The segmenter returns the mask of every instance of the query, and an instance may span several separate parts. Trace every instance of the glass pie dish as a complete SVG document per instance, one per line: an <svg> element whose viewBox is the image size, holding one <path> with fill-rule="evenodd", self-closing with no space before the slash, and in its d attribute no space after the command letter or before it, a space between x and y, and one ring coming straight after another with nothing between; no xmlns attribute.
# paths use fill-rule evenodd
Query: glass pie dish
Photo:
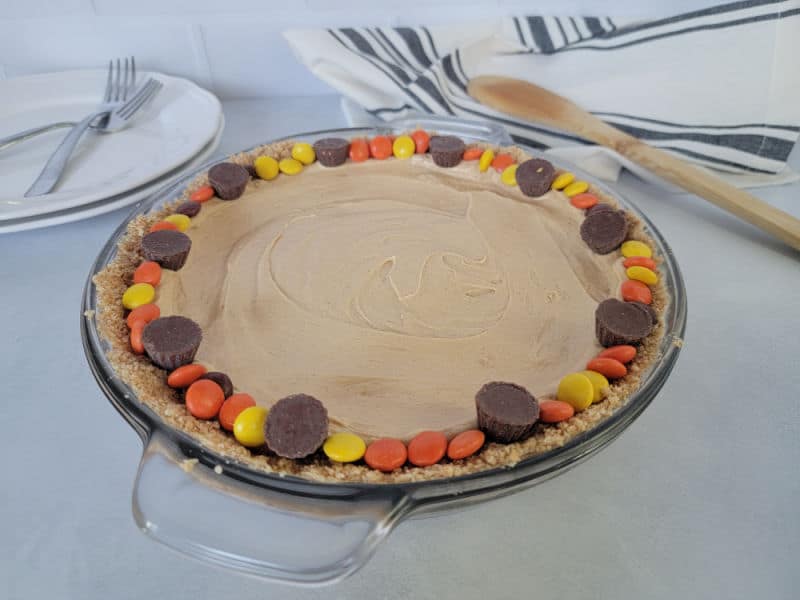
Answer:
<svg viewBox="0 0 800 600"><path fill-rule="evenodd" d="M215 453L188 434L165 423L156 412L137 399L135 392L118 377L106 356L109 346L99 333L93 315L98 308L96 290L91 279L114 259L120 239L124 236L129 222L138 216L158 210L175 197L199 173L208 169L212 162L194 170L140 204L112 235L92 266L83 297L81 331L85 350L93 375L111 403L141 437L144 448L133 491L133 511L136 524L151 537L182 553L256 576L304 584L326 584L348 576L365 563L379 544L402 519L475 504L525 489L564 472L609 444L643 412L664 384L679 355L686 317L686 296L680 273L670 248L650 221L619 193L559 159L558 166L571 169L639 217L663 261L659 270L670 299L663 313L664 332L656 359L641 377L639 388L607 419L558 448L523 460L511 467L496 468L458 477L408 483L326 483L258 471ZM382 133L397 134L418 127L502 147L514 144L506 131L497 126L451 119L421 118L391 122L379 128L354 128L301 133L285 138L312 141L324 137L369 137ZM532 156L541 154L525 147Z"/></svg>

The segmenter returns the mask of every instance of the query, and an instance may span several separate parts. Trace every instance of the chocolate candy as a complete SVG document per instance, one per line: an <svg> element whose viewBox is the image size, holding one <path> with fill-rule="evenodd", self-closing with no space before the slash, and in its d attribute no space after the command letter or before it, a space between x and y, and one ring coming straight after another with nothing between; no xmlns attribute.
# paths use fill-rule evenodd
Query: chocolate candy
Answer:
<svg viewBox="0 0 800 600"><path fill-rule="evenodd" d="M658 316L656 310L652 306L638 301L630 302L634 305L645 311L650 317L654 326L658 323Z"/></svg>
<svg viewBox="0 0 800 600"><path fill-rule="evenodd" d="M233 384L230 378L227 374L220 372L208 372L198 378L199 379L208 379L218 384L223 391L225 399L229 397L234 393Z"/></svg>
<svg viewBox="0 0 800 600"><path fill-rule="evenodd" d="M435 164L440 167L449 168L454 167L461 162L465 147L464 143L460 138L453 136L431 136L429 148L432 158Z"/></svg>
<svg viewBox="0 0 800 600"><path fill-rule="evenodd" d="M505 443L521 440L530 434L539 416L539 406L535 398L523 387L512 383L492 382L484 385L476 395L476 403L479 428L484 431L495 440Z"/></svg>
<svg viewBox="0 0 800 600"><path fill-rule="evenodd" d="M302 458L314 453L321 447L327 437L328 431L328 416L327 411L322 403L314 397L303 394L287 396L275 403L269 411L265 426L265 437L267 445L275 454L287 458Z"/></svg>
<svg viewBox="0 0 800 600"><path fill-rule="evenodd" d="M599 203L586 210L586 216L596 213L607 211L616 211L617 209L610 205L605 203Z"/></svg>
<svg viewBox="0 0 800 600"><path fill-rule="evenodd" d="M555 169L551 163L545 160L533 158L521 163L517 169L516 174L517 183L520 189L526 196L533 197L539 197L545 194L550 190L556 175Z"/></svg>
<svg viewBox="0 0 800 600"><path fill-rule="evenodd" d="M348 141L342 138L323 138L314 143L313 148L317 159L324 167L334 167L342 165L346 161L348 154L350 145Z"/></svg>
<svg viewBox="0 0 800 600"><path fill-rule="evenodd" d="M624 344L634 344L639 342L652 332L654 323L651 313L642 307L639 303L626 302L614 298L605 300L599 304L595 312L596 322L596 333L599 343L606 347Z"/></svg>
<svg viewBox="0 0 800 600"><path fill-rule="evenodd" d="M141 249L146 259L158 263L164 268L175 271L179 270L185 263L191 247L191 239L184 233L174 230L160 230L146 234L141 241Z"/></svg>
<svg viewBox="0 0 800 600"><path fill-rule="evenodd" d="M255 178L258 176L257 175L254 164L248 164L244 165L245 170L246 170L251 178Z"/></svg>
<svg viewBox="0 0 800 600"><path fill-rule="evenodd" d="M245 168L237 164L228 162L224 162L215 165L209 170L208 175L210 185L214 188L216 195L223 200L232 200L238 198L243 194L247 184L250 179L250 174Z"/></svg>
<svg viewBox="0 0 800 600"><path fill-rule="evenodd" d="M622 211L612 210L593 211L585 217L580 229L581 237L596 254L607 254L617 249L625 240L627 236L628 226L625 215Z"/></svg>
<svg viewBox="0 0 800 600"><path fill-rule="evenodd" d="M145 326L142 336L142 342L145 351L153 363L166 370L171 371L181 366L192 362L202 340L202 332L198 324L190 319L180 316L169 316L155 319Z"/></svg>
<svg viewBox="0 0 800 600"><path fill-rule="evenodd" d="M201 203L194 201L188 201L183 203L176 208L176 213L185 215L191 218L196 216L200 212L201 208Z"/></svg>

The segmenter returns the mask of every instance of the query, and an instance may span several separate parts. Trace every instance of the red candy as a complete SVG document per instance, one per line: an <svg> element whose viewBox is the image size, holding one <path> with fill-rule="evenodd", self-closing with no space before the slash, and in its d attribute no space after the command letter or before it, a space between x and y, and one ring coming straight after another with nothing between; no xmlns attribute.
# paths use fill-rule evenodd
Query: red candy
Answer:
<svg viewBox="0 0 800 600"><path fill-rule="evenodd" d="M635 358L637 351L635 347L630 345L618 345L607 348L597 355L597 358L613 358L621 363L626 364L630 362Z"/></svg>
<svg viewBox="0 0 800 600"><path fill-rule="evenodd" d="M402 441L396 439L386 438L382 438L371 443L367 449L364 458L365 462L372 468L384 472L390 472L403 466L407 459L407 450Z"/></svg>
<svg viewBox="0 0 800 600"><path fill-rule="evenodd" d="M196 381L190 385L186 392L185 399L187 409L191 414L197 418L206 420L215 418L219 412L225 400L222 388L215 382L208 379L204 379Z"/></svg>
<svg viewBox="0 0 800 600"><path fill-rule="evenodd" d="M621 295L625 301L632 301L641 302L648 305L652 303L652 293L649 287L645 284L636 280L627 280L621 286Z"/></svg>
<svg viewBox="0 0 800 600"><path fill-rule="evenodd" d="M448 441L446 437L443 433L436 431L426 431L420 433L412 439L408 446L407 452L409 461L416 466L423 467L432 465L438 463L445 455L448 445Z"/></svg>
<svg viewBox="0 0 800 600"><path fill-rule="evenodd" d="M590 360L587 364L586 369L597 372L610 379L617 379L623 377L627 374L627 369L624 364L619 361L612 358L601 357Z"/></svg>
<svg viewBox="0 0 800 600"><path fill-rule="evenodd" d="M657 266L655 262L652 258L646 257L636 256L624 259L623 265L626 269L635 266L639 266L647 268L654 271L656 270Z"/></svg>
<svg viewBox="0 0 800 600"><path fill-rule="evenodd" d="M134 283L147 283L155 287L160 283L162 271L160 266L158 263L151 261L145 261L134 271L133 278Z"/></svg>

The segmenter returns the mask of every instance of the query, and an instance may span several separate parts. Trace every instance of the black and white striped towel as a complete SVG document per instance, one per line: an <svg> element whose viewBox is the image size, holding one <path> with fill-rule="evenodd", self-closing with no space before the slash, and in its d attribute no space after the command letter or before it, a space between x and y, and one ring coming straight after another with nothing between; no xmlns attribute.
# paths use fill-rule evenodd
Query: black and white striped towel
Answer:
<svg viewBox="0 0 800 600"><path fill-rule="evenodd" d="M614 179L623 164L648 177L613 152L592 145L583 140L511 118L474 101L466 92L466 81L479 74L505 75L526 79L566 96L615 126L686 159L715 170L737 185L750 186L787 182L798 178L785 164L800 132L800 0L748 0L657 20L633 22L604 17L507 17L485 22L446 26L293 30L284 34L300 60L314 73L342 93L352 122L358 126L376 118L384 120L424 113L497 121L518 141L577 162L598 176Z"/></svg>

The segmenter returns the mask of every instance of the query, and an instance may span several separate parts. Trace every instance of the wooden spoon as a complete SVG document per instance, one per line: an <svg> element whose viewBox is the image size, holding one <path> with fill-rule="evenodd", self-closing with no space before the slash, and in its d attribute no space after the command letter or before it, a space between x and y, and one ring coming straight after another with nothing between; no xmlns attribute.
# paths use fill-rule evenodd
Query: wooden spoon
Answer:
<svg viewBox="0 0 800 600"><path fill-rule="evenodd" d="M481 76L471 80L468 85L469 94L479 101L499 111L565 131L610 148L666 180L715 204L778 238L793 248L800 250L800 220L731 185L711 174L621 131L602 121L565 98L528 82L507 77Z"/></svg>

